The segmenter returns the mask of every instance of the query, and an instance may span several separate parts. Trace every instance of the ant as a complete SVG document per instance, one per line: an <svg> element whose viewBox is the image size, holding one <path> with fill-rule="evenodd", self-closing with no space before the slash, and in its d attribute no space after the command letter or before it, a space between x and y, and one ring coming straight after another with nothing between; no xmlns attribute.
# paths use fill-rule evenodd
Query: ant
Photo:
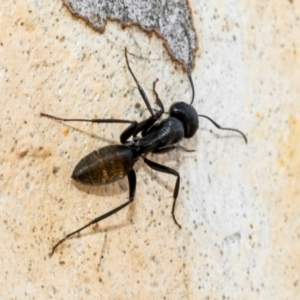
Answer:
<svg viewBox="0 0 300 300"><path fill-rule="evenodd" d="M143 121L139 122L135 121L120 119L69 119L56 117L48 114L42 113L39 115L46 117L65 122L73 121L99 123L124 123L131 124L120 134L120 140L121 144L106 146L92 152L80 160L76 166L71 176L74 180L83 184L94 185L98 185L109 184L127 176L129 185L129 200L121 205L98 217L82 227L68 234L62 239L57 242L52 249L51 256L53 255L57 247L67 239L80 232L84 229L116 213L131 203L134 199L136 188L136 174L133 167L137 160L141 157L148 166L154 170L176 176L177 177L173 193L172 216L176 225L181 228L175 216L175 209L180 183L180 174L175 170L150 160L146 156L150 153L160 154L168 152L180 147L177 143L184 138L190 138L194 136L199 126L199 117L203 117L209 120L219 129L233 131L239 133L247 144L247 139L244 133L236 129L222 127L205 115L198 115L197 111L192 106L194 98L194 86L190 72L188 72L188 77L192 91L192 99L190 104L182 102L177 102L171 105L168 117L159 122L157 121L165 112L164 106L155 89L158 78L153 83L153 90L159 110L152 109L146 94L134 74L130 66L127 54L127 50L125 47L125 56L127 67L133 78L136 84L140 94L151 116Z"/></svg>

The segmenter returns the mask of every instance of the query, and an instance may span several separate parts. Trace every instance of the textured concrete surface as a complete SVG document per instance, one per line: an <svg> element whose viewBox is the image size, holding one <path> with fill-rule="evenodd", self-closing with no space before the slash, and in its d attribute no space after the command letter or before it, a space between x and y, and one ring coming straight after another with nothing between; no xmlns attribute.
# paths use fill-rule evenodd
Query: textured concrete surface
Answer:
<svg viewBox="0 0 300 300"><path fill-rule="evenodd" d="M0 236L1 265L0 276L0 299L299 299L300 209L299 187L300 171L300 87L300 23L300 4L295 1L224 1L190 1L199 44L193 76L196 90L195 106L199 112L208 115L224 126L236 127L245 132L250 140L247 146L236 134L217 131L208 121L201 120L200 130L194 139L182 143L195 153L179 151L151 158L179 170L182 177L176 215L183 227L180 231L174 224L170 214L174 178L151 170L141 162L136 163L138 182L135 202L128 208L63 244L51 259L49 255L52 245L66 234L128 199L127 180L103 187L87 187L75 184L69 177L80 158L96 148L117 142L124 125L65 124L39 117L40 111L63 117L106 117L143 119L147 114L125 64L123 49L127 46L134 71L150 97L154 99L151 90L153 79L159 78L157 89L167 108L176 100L189 101L191 94L189 86L181 67L174 65L160 41L133 28L124 30L116 23L108 23L105 33L101 35L70 14L59 0L45 5L36 1L26 0L18 2L3 0L0 5L0 88L1 94L0 207L1 225Z"/></svg>
<svg viewBox="0 0 300 300"><path fill-rule="evenodd" d="M193 27L190 9L188 2L181 0L163 1L159 0L139 1L130 0L116 1L73 0L63 0L63 2L73 14L83 19L96 30L102 32L105 28L107 20L112 20L122 22L123 26L131 26L135 24L143 30L152 34L154 33L163 38L165 45L174 59L182 63L186 69L191 70L194 64L194 56L197 46L196 34Z"/></svg>

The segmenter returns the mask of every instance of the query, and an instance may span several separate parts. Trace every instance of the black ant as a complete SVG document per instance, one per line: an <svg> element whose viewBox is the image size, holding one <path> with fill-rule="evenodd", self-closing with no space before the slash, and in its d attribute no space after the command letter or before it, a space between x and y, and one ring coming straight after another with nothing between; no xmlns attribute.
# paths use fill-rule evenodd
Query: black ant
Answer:
<svg viewBox="0 0 300 300"><path fill-rule="evenodd" d="M101 185L111 183L127 176L129 185L129 200L123 204L96 218L87 224L66 236L54 245L51 256L57 247L67 239L86 228L114 214L128 205L134 200L136 185L136 174L133 168L136 161L141 157L148 166L157 171L173 175L177 177L173 194L172 216L176 225L181 229L181 226L176 219L174 212L180 184L180 176L178 172L166 166L157 163L146 158L147 154L152 153L156 154L169 152L179 147L178 142L184 138L189 138L193 137L199 126L199 121L198 117L204 117L213 123L218 129L234 131L242 135L247 144L247 138L240 130L229 128L223 128L210 118L204 115L198 115L197 111L191 106L194 99L194 88L192 78L189 72L188 77L192 91L192 99L190 104L179 102L174 103L170 108L168 117L159 122L157 121L165 112L163 104L158 95L155 89L156 84L158 80L154 81L153 86L153 91L156 97L156 102L160 109L156 110L152 109L144 90L140 85L133 72L129 64L127 54L127 50L125 47L125 56L128 69L132 76L137 86L141 96L151 115L148 119L140 122L121 119L70 119L60 118L46 114L41 113L42 116L62 121L72 121L102 123L126 123L130 124L120 135L120 145L112 145L101 148L92 152L80 160L73 172L71 177L76 181L83 184L96 185ZM128 140L132 137L132 141Z"/></svg>

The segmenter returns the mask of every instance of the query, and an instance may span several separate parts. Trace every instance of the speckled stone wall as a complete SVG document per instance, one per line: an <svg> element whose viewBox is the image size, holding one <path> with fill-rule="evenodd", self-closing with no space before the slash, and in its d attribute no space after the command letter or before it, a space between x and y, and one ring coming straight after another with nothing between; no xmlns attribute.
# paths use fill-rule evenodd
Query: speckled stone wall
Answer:
<svg viewBox="0 0 300 300"><path fill-rule="evenodd" d="M196 96L194 105L200 114L207 114L223 126L239 128L250 138L248 146L234 133L219 131L203 118L196 137L181 144L194 152L178 151L150 158L178 170L181 175L181 185L176 211L177 220L183 225L181 231L175 226L170 214L175 178L151 170L140 161L134 166L137 173L137 191L134 203L119 213L60 246L52 258L48 257L52 246L66 234L125 201L128 196L127 179L105 187L88 187L76 184L70 178L74 166L86 153L103 146L117 143L124 125L63 123L40 117L40 111L62 117L143 119L148 116L125 63L124 46L128 48L133 69L153 104L152 83L158 77L157 89L166 108L176 101L190 101L191 93L188 81L181 67L173 63L158 37L146 35L135 28L122 29L118 23L110 21L102 35L74 17L59 0L46 4L32 0L16 1L2 0L0 6L0 122L0 219L2 224L0 232L0 299L258 299L299 299L300 209L299 187L300 171L300 105L300 44L300 4L296 1L198 1L190 1L199 44L193 74Z"/></svg>

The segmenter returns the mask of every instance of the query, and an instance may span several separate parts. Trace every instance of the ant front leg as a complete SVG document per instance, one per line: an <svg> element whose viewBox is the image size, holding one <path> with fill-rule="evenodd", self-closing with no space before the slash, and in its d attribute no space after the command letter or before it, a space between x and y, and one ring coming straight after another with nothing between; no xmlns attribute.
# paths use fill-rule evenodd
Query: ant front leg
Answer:
<svg viewBox="0 0 300 300"><path fill-rule="evenodd" d="M154 117L154 115L153 111L146 94L142 87L140 85L131 68L129 62L127 54L127 49L125 46L125 54L126 62L128 69L132 76L137 86L141 96L143 98L144 102L146 105L152 117Z"/></svg>
<svg viewBox="0 0 300 300"><path fill-rule="evenodd" d="M162 165L161 165L146 158L144 158L144 162L151 168L157 171L165 173L176 176L177 177L174 190L173 192L173 196L172 215L173 219L176 225L181 229L181 226L176 219L175 214L175 210L176 202L179 190L180 182L180 176L178 172L166 166Z"/></svg>
<svg viewBox="0 0 300 300"><path fill-rule="evenodd" d="M149 128L159 119L164 112L164 108L163 104L158 95L155 89L156 84L158 80L157 78L153 83L153 92L155 93L156 97L156 102L157 104L160 108L161 109L154 114L154 115L143 121L136 124L134 124L130 125L127 129L125 129L121 135L121 143L123 139L124 140L127 141L131 136L136 137L139 132L142 132L142 136L144 136Z"/></svg>
<svg viewBox="0 0 300 300"><path fill-rule="evenodd" d="M142 98L148 109L150 113L152 118L157 120L164 112L164 107L161 101L158 96L157 92L155 90L155 86L158 80L158 79L155 80L153 84L153 92L155 93L156 97L156 102L160 108L160 109L155 115L151 106L147 96L144 90L139 83L130 66L127 54L127 48L125 48L125 55L127 67L133 78L136 84Z"/></svg>
<svg viewBox="0 0 300 300"><path fill-rule="evenodd" d="M161 116L165 111L164 108L163 104L158 95L158 94L155 89L156 84L158 80L157 78L153 83L153 91L156 97L156 102L160 109L161 110L156 111L153 118L152 116L144 121L139 123L138 125L137 132L143 131L142 132L142 136L145 136L148 130Z"/></svg>

